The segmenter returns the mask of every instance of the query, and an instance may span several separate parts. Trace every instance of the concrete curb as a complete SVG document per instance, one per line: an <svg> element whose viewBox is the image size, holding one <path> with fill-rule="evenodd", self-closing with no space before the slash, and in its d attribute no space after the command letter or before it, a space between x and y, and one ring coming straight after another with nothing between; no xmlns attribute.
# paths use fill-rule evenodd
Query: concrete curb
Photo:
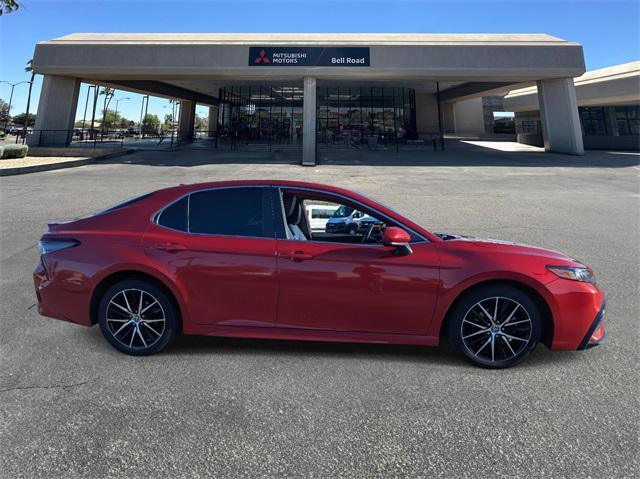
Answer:
<svg viewBox="0 0 640 479"><path fill-rule="evenodd" d="M9 176L25 174L39 172L56 170L82 166L101 160L109 159L129 154L135 151L130 149L125 151L107 154L91 158L62 162L29 166L1 169L0 170L0 176Z"/></svg>

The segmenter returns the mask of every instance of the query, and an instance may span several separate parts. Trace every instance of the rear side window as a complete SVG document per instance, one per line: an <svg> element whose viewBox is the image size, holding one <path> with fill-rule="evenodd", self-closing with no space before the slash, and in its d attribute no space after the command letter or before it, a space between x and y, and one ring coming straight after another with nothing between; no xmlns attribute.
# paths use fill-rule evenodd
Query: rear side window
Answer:
<svg viewBox="0 0 640 479"><path fill-rule="evenodd" d="M187 221L188 202L189 200L188 196L185 197L164 209L158 218L157 223L162 226L172 229L186 232L188 228Z"/></svg>
<svg viewBox="0 0 640 479"><path fill-rule="evenodd" d="M113 206L104 210L98 212L93 216L103 215L101 214L109 213L142 201L150 197L154 192L138 196L120 203Z"/></svg>
<svg viewBox="0 0 640 479"><path fill-rule="evenodd" d="M189 232L202 234L259 237L274 237L271 187L244 187L242 188L222 188L198 192L190 194L189 215Z"/></svg>

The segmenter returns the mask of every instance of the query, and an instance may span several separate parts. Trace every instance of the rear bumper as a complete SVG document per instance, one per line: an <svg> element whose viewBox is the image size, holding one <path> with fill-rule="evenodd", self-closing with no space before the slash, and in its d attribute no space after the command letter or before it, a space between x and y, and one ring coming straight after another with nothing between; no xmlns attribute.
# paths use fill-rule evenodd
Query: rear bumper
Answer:
<svg viewBox="0 0 640 479"><path fill-rule="evenodd" d="M603 343L606 337L605 324L604 320L607 301L605 298L601 307L583 338L577 350L582 350L589 349Z"/></svg>
<svg viewBox="0 0 640 479"><path fill-rule="evenodd" d="M91 326L91 322L89 316L89 300L90 294L82 284L70 278L52 280L48 277L47 272L41 263L40 263L34 272L33 277L37 302L38 312L43 316L70 322L87 326Z"/></svg>

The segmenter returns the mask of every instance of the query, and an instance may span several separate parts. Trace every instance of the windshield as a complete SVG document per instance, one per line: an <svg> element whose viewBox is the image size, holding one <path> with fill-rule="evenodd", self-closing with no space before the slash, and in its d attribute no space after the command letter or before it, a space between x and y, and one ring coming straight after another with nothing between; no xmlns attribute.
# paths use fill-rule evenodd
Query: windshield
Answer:
<svg viewBox="0 0 640 479"><path fill-rule="evenodd" d="M342 218L350 216L354 209L354 208L345 205L342 205L333 213L332 217L335 218Z"/></svg>

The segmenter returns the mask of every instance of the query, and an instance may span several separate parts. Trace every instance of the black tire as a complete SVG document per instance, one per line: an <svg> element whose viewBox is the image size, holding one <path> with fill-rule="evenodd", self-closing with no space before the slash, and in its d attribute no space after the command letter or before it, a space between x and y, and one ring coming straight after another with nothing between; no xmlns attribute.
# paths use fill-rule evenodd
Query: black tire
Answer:
<svg viewBox="0 0 640 479"><path fill-rule="evenodd" d="M529 295L517 288L507 285L496 284L479 287L465 294L455 305L450 316L447 333L449 341L455 351L471 364L486 368L498 369L511 367L523 361L537 345L540 339L542 322L539 308Z"/></svg>
<svg viewBox="0 0 640 479"><path fill-rule="evenodd" d="M356 235L358 231L358 227L353 225L348 227L347 232L350 236L354 236Z"/></svg>
<svg viewBox="0 0 640 479"><path fill-rule="evenodd" d="M132 278L121 281L109 287L100 300L98 308L98 320L102 333L107 341L115 348L123 353L135 356L144 356L154 354L169 346L175 339L179 330L179 317L171 297L165 290L152 282L145 279Z"/></svg>

